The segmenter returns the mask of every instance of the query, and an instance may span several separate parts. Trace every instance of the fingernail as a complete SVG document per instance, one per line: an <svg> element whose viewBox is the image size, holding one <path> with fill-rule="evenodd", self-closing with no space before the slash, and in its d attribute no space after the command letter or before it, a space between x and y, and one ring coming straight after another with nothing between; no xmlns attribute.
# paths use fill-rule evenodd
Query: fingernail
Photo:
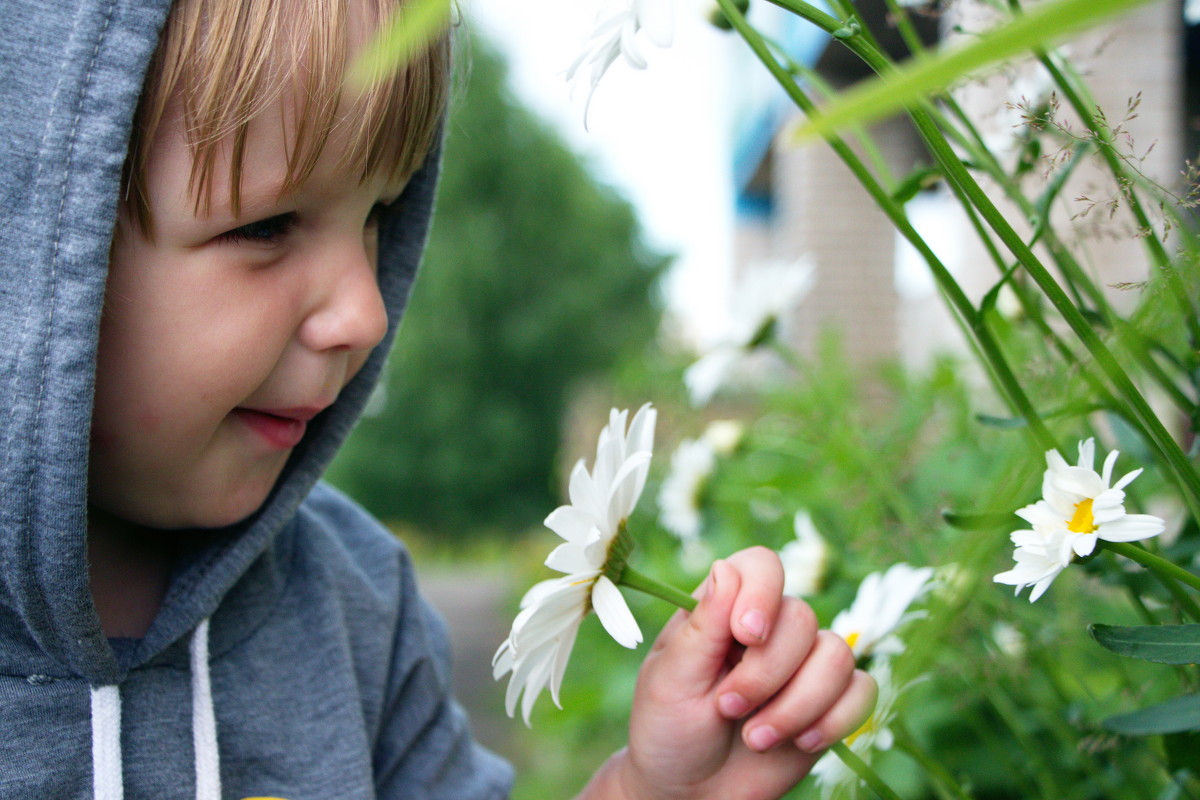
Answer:
<svg viewBox="0 0 1200 800"><path fill-rule="evenodd" d="M779 742L780 737L777 731L771 725L762 725L751 730L747 736L747 743L750 748L759 752L763 752L769 749Z"/></svg>
<svg viewBox="0 0 1200 800"><path fill-rule="evenodd" d="M717 585L717 580L716 573L721 560L717 560L712 564L706 583L706 589L704 595L706 599L710 597L716 593Z"/></svg>
<svg viewBox="0 0 1200 800"><path fill-rule="evenodd" d="M809 753L813 753L823 748L823 737L820 730L812 729L802 734L796 741L796 744L799 749Z"/></svg>
<svg viewBox="0 0 1200 800"><path fill-rule="evenodd" d="M758 610L751 610L742 615L740 622L741 626L751 635L757 639L761 640L765 637L766 625L766 620L764 615Z"/></svg>
<svg viewBox="0 0 1200 800"><path fill-rule="evenodd" d="M749 709L749 703L745 698L736 692L728 692L721 695L718 699L718 705L720 713L727 718L734 719L742 717Z"/></svg>

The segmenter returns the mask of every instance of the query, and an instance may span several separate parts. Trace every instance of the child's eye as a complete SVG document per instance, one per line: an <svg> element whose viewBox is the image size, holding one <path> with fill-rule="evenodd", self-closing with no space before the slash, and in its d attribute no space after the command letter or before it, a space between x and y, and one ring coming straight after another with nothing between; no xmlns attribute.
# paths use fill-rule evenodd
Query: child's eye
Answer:
<svg viewBox="0 0 1200 800"><path fill-rule="evenodd" d="M235 243L244 242L267 244L273 243L285 236L297 224L297 216L295 212L286 213L249 223L221 234L217 238L222 241Z"/></svg>

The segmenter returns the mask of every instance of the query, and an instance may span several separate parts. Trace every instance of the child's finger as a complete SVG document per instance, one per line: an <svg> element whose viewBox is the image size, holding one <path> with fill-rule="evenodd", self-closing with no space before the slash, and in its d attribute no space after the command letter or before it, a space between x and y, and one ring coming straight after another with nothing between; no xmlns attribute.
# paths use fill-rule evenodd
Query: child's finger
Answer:
<svg viewBox="0 0 1200 800"><path fill-rule="evenodd" d="M717 689L716 698L718 709L725 718L734 719L743 717L769 700L792 681L797 672L797 667L811 658L810 652L818 635L818 623L815 615L807 604L794 598L785 598L775 622L772 635L766 643L746 648L741 658ZM804 724L814 721L819 714L813 714ZM822 711L833 701L831 697L828 702L821 706ZM839 694L844 685L837 688ZM853 667L852 657L849 664Z"/></svg>
<svg viewBox="0 0 1200 800"><path fill-rule="evenodd" d="M662 649L671 641L680 626L687 624L690 612L680 610L675 613L662 628L652 644L649 652L653 654ZM721 560L717 560L710 568L709 575L691 592L691 596L699 602L705 598L711 590L713 579L712 574Z"/></svg>
<svg viewBox="0 0 1200 800"><path fill-rule="evenodd" d="M660 635L655 647L656 672L669 677L673 687L695 693L708 691L723 672L729 651L734 642L729 627L729 619L741 585L741 575L724 561L718 560L713 564L708 577L701 588L699 603L692 612L675 616Z"/></svg>
<svg viewBox="0 0 1200 800"><path fill-rule="evenodd" d="M855 662L851 650L840 637L827 631L819 631L806 659L789 677L788 682L753 716L743 725L743 739L751 749L763 751L782 741L797 737L814 725L839 703L851 682Z"/></svg>
<svg viewBox="0 0 1200 800"><path fill-rule="evenodd" d="M817 753L853 734L867 724L875 707L878 695L878 688L874 679L863 670L855 670L844 693L824 715L794 740L800 750L811 753Z"/></svg>
<svg viewBox="0 0 1200 800"><path fill-rule="evenodd" d="M741 588L733 608L729 626L736 640L749 647L762 644L769 638L781 605L784 576L782 565L777 554L766 547L757 546L740 551L728 558L728 563L740 574Z"/></svg>

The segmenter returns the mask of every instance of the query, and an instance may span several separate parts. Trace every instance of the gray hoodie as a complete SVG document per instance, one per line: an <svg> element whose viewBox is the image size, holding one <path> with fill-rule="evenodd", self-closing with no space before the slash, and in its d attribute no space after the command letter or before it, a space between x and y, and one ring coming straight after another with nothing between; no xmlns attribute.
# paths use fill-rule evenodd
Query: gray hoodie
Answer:
<svg viewBox="0 0 1200 800"><path fill-rule="evenodd" d="M233 527L199 535L176 565L162 610L142 640L109 640L102 631L89 593L86 558L87 462L97 334L121 171L140 88L169 0L2 0L0 20L0 394L0 799L233 798L268 794L293 800L354 800L362 798L495 798L508 794L509 767L472 742L464 715L448 693L448 656L444 629L417 592L408 555L368 514L317 480L363 407L385 359L424 243L436 177L432 158L381 222L380 284L389 309L389 333L335 404L311 423L270 496L251 518Z"/></svg>

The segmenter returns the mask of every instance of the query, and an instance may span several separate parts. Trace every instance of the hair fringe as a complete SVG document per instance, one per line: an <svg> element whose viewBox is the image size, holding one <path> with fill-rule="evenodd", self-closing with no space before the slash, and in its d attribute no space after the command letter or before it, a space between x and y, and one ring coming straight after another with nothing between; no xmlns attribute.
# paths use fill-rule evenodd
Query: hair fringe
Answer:
<svg viewBox="0 0 1200 800"><path fill-rule="evenodd" d="M394 181L404 180L422 164L432 147L449 95L450 33L444 33L397 71L357 91L345 87L350 47L350 2L364 2L367 28L373 32L407 9L401 0L176 0L148 71L135 118L129 153L123 170L121 195L145 236L153 237L153 220L145 181L149 149L169 113L179 113L193 161L188 187L198 215L210 213L214 183L225 147L229 147L229 199L234 215L240 214L242 174L250 124L289 93L295 98L281 194L296 190L310 176L333 134L345 125L347 142L340 166L364 181L379 173Z"/></svg>

